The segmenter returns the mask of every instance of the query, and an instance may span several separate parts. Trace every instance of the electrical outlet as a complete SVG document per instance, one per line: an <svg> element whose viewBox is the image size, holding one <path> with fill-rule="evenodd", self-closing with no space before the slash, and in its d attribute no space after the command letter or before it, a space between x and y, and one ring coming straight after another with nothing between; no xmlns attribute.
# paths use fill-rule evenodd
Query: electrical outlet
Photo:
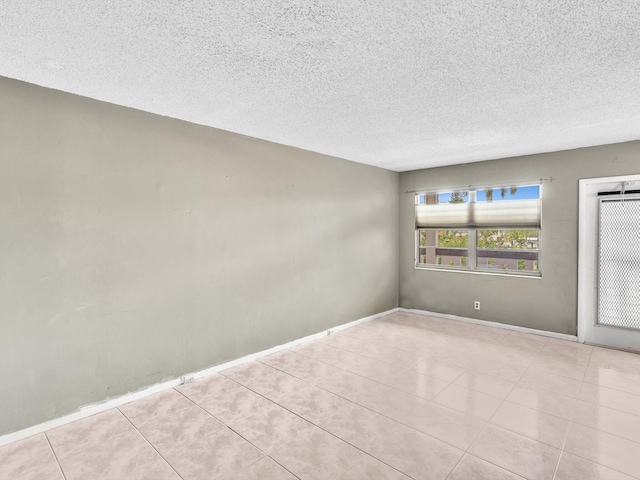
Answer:
<svg viewBox="0 0 640 480"><path fill-rule="evenodd" d="M480 302L478 301L474 301L474 309L476 310L480 310Z"/></svg>

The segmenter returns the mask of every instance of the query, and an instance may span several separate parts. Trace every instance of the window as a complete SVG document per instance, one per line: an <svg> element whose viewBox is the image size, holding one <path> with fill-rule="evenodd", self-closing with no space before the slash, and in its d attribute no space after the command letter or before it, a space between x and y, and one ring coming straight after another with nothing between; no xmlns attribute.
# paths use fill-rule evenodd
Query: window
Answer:
<svg viewBox="0 0 640 480"><path fill-rule="evenodd" d="M416 266L458 270L494 272L534 276L540 276L540 244L539 237L541 225L540 185L416 194Z"/></svg>

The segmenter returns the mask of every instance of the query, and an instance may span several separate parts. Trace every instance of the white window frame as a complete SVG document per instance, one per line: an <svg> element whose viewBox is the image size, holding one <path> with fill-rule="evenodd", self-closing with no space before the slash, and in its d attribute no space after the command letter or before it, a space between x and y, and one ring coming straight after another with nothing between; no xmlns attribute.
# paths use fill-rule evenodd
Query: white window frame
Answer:
<svg viewBox="0 0 640 480"><path fill-rule="evenodd" d="M460 228L467 231L468 245L467 266L453 265L435 265L419 263L420 257L420 231L428 231L451 230L443 228L419 228L415 230L414 263L415 270L428 270L443 271L489 275L493 275L539 279L542 277L542 253L541 228L534 229L538 231L538 246L537 271L513 270L504 270L484 268L477 264L477 254L478 250L477 237L478 230L483 230L492 229L505 231L510 230L516 230L516 228L501 228L497 227L493 228L488 227L486 228ZM460 191L468 192L469 203L476 202L477 190L485 190L485 188L477 188L469 189L456 189L420 192L416 192L414 196L439 194ZM540 189L540 199L542 196L542 185L537 185ZM486 188L498 189L503 187L488 187ZM530 184L520 186L534 186Z"/></svg>

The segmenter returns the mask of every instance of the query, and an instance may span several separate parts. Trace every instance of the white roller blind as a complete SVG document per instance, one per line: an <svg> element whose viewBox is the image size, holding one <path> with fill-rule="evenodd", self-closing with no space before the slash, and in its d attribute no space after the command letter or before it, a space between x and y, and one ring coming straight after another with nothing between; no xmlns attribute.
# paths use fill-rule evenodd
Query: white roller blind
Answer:
<svg viewBox="0 0 640 480"><path fill-rule="evenodd" d="M536 229L541 228L541 204L540 199L527 199L525 200L514 200L487 202L463 203L447 203L427 205L421 204L416 206L415 217L416 228L456 229L479 228L527 228Z"/></svg>

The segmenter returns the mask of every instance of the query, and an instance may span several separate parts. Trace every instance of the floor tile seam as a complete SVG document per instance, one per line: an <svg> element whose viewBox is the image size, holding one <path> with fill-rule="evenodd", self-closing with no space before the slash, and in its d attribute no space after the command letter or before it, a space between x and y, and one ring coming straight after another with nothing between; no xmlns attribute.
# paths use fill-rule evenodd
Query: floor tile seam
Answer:
<svg viewBox="0 0 640 480"><path fill-rule="evenodd" d="M467 387L463 385L456 384L454 380L449 386L453 385L476 393L489 396L495 399L501 400L501 406L509 395L510 395L513 390L517 385L517 383L513 385L506 396L502 397L472 388ZM434 400L449 387L445 387L441 392L434 396L433 400ZM488 376L490 374L484 374ZM501 378L500 376L496 378ZM507 379L502 379L505 380Z"/></svg>
<svg viewBox="0 0 640 480"><path fill-rule="evenodd" d="M187 400L187 401L191 403L184 406L179 406L176 411L181 411L186 410L192 405L198 408L208 415L211 416L218 421L222 423L221 420L216 417L209 412L192 399L174 387L172 387L166 391L172 390ZM138 401L139 400L134 400L134 401L127 404L116 407L117 409L127 420L135 429L139 431L140 429L145 427L147 425L140 425L140 427L136 426L130 418L126 414L121 408L126 405L130 405ZM145 399L138 399L143 400Z"/></svg>
<svg viewBox="0 0 640 480"><path fill-rule="evenodd" d="M325 389L317 385L317 387L323 390L342 399L376 414L401 425L409 428L415 431L459 450L463 450L456 446L443 440L421 431L411 425L397 419L393 418L382 412L377 411L334 392ZM324 431L365 453L368 454L368 453L352 444L346 440L327 430L318 423L313 422L290 410L286 406L277 404L295 415L310 423ZM426 401L424 405L420 406L416 411L416 413L427 405L431 401ZM384 441L382 439L381 442L374 447L372 447L372 451ZM321 418L326 418L326 416Z"/></svg>
<svg viewBox="0 0 640 480"><path fill-rule="evenodd" d="M570 395L566 393L562 393L551 389L546 389L535 385L525 384L527 383L521 384L519 380L516 386L524 389L533 390L539 393L553 394L558 395L562 395L574 399L578 399L579 391L574 395ZM561 378L567 378L566 376Z"/></svg>
<svg viewBox="0 0 640 480"><path fill-rule="evenodd" d="M279 400L272 399L257 391L247 385L245 385L238 383L248 390L261 397L271 402L304 420L319 428L320 428L318 424L310 419L306 418L299 414L291 410L284 405L281 404ZM310 384L308 385L322 390L352 403L355 405L360 405L348 399L342 397L334 393L324 389L316 385ZM224 423L229 427L231 426ZM326 417L320 417L323 419Z"/></svg>
<svg viewBox="0 0 640 480"><path fill-rule="evenodd" d="M586 400L579 397L578 396L578 400L593 405L616 411L617 412L634 416L640 418L640 410L638 413L634 413L624 410L610 406L601 404L590 400ZM640 396L638 396L638 405L640 405ZM627 392L622 392L625 393ZM632 395L634 394L629 394Z"/></svg>
<svg viewBox="0 0 640 480"><path fill-rule="evenodd" d="M46 437L46 432L42 432L44 435L50 449L53 455L53 460L48 463L32 468L30 468L22 472L16 479L17 480L20 478L41 468L47 467L55 463L59 463L47 436ZM24 439L18 440L3 446L2 448L17 444L17 443L25 440L34 439L41 434L36 434L31 436ZM31 450L29 448L29 453Z"/></svg>
<svg viewBox="0 0 640 480"><path fill-rule="evenodd" d="M296 353L306 356L314 360L320 361L328 364L336 368L339 368L356 374L358 373L353 371L348 368L344 368L337 365L335 365L315 356L310 355L301 351L296 351ZM374 359L370 357L366 357L358 354L359 356L387 365L391 362L384 362ZM399 371L406 371L407 369L406 367L402 367L399 365L397 365ZM348 352L354 354L354 352ZM345 351L347 350L342 350Z"/></svg>
<svg viewBox="0 0 640 480"><path fill-rule="evenodd" d="M569 418L564 417L556 414L541 410L537 408L536 408L513 401L513 400L506 399L504 400L510 403L523 407L533 410L537 412L551 416L558 419L566 421L570 421ZM541 392L544 393L546 392Z"/></svg>
<svg viewBox="0 0 640 480"><path fill-rule="evenodd" d="M361 404L356 401L350 399L339 393L334 392L325 388L320 385L315 385L319 388L329 393L337 396L341 398L357 405L363 408L365 408L373 412L395 421L401 423L396 419L395 419L382 412L375 410L372 408ZM425 406L430 401L419 397L414 397L424 402L421 406L416 409L416 412Z"/></svg>
<svg viewBox="0 0 640 480"><path fill-rule="evenodd" d="M156 453L169 467L180 479L184 480L184 479L171 464L159 451L149 440L131 421L126 415L117 408L121 414L129 423L135 430L138 434Z"/></svg>
<svg viewBox="0 0 640 480"><path fill-rule="evenodd" d="M535 355L530 364L529 367L535 366L535 362L542 357L547 356L554 356L558 354L551 354L540 351L537 355ZM585 367L585 372L588 367L577 362L565 359L560 358L556 358L553 360L559 361L563 361L569 363L570 363L575 366L584 367Z"/></svg>
<svg viewBox="0 0 640 480"><path fill-rule="evenodd" d="M505 402L529 409L542 414L550 416L556 419L562 420L567 422L571 422L570 418L571 414L570 412L569 418L561 416L551 413L532 407L528 405L524 405L514 401L507 398L506 397ZM541 393L547 393L545 392L538 392Z"/></svg>
<svg viewBox="0 0 640 480"><path fill-rule="evenodd" d="M601 372L613 376L617 376L634 377L640 380L640 368L638 369L638 373L627 373L619 371L614 368L608 368L588 365L587 370L597 371L599 373Z"/></svg>
<svg viewBox="0 0 640 480"><path fill-rule="evenodd" d="M397 331L393 331L392 335L408 339L415 339L415 336L410 334L410 332L406 332L401 329ZM367 330L371 332L381 333L385 334L391 332L386 332L382 330L370 327L372 326L367 322L358 326ZM416 328L417 331L421 331L424 332L428 330ZM416 332L411 332L414 333Z"/></svg>
<svg viewBox="0 0 640 480"><path fill-rule="evenodd" d="M442 382L447 383L447 385L443 390L447 388L449 386L455 383L460 377L466 373L468 373L468 369L463 369L463 367L459 367L455 366L456 368L460 368L464 370L464 371L456 375L454 379L450 381L430 375L425 374L414 370L408 370L424 377L435 379Z"/></svg>
<svg viewBox="0 0 640 480"><path fill-rule="evenodd" d="M43 434L52 453L54 457L55 462L58 468L58 469L62 475L63 479L67 480L66 479L66 475L63 470L59 461L56 453L55 452L47 435L47 432L43 432Z"/></svg>
<svg viewBox="0 0 640 480"><path fill-rule="evenodd" d="M339 349L342 351L359 355L365 358L379 362L386 363L386 361L381 359L380 357L376 357L371 354L367 354L359 352L359 351L353 350L340 346L339 347L331 346L332 348ZM421 361L428 357L423 357L417 354L415 354L420 359L408 367L402 367L398 364L394 364L404 369L411 369ZM399 349L393 348L396 350L406 352ZM386 348L392 348L391 346Z"/></svg>
<svg viewBox="0 0 640 480"><path fill-rule="evenodd" d="M290 410L276 401L256 391L249 387L236 382L244 388L257 395L274 404L305 421L315 426L319 426L313 422ZM223 425L223 428L227 428L231 430L240 435L234 428L234 426L228 423L217 417L210 412L205 408L194 401L181 392L177 391L179 393L187 398L208 415L212 417ZM242 421L247 420L245 419L249 417L244 417ZM236 381L230 378L229 379L235 382ZM220 430L219 428L213 432Z"/></svg>
<svg viewBox="0 0 640 480"><path fill-rule="evenodd" d="M211 417L222 425L221 427L211 432L212 433L216 432L220 430L225 427L230 428L228 424L221 419L217 417L195 401L182 392L174 388L177 393L181 395L189 401L196 407L202 411L207 415ZM185 409L188 407L184 407Z"/></svg>
<svg viewBox="0 0 640 480"><path fill-rule="evenodd" d="M526 478L519 474L503 466L501 466L491 461L481 457L466 450L465 455L462 456L468 455L475 458L490 464L491 465L499 469L504 470L514 475L520 479L524 480L528 480ZM450 475L453 473L453 469L446 478L445 480L448 480Z"/></svg>
<svg viewBox="0 0 640 480"><path fill-rule="evenodd" d="M420 402L425 402L418 408L422 408L426 403L430 401L430 399L428 399L414 395L399 389L367 377L365 377L353 372L348 372L358 376L366 380L368 380L378 384L379 385L396 390L397 392L411 397L411 400L417 400ZM334 394L339 395L337 393L327 389L320 384L316 384L317 387Z"/></svg>
<svg viewBox="0 0 640 480"><path fill-rule="evenodd" d="M640 380L640 373L636 374L630 373L625 373L613 370L614 369L605 369L597 367L593 367L587 366L587 370L594 371L598 373L603 373L611 377L630 377L635 379Z"/></svg>
<svg viewBox="0 0 640 480"><path fill-rule="evenodd" d="M640 368L638 368L638 373L627 373L619 371L614 368L595 367L591 366L587 366L586 370L589 370L587 369L596 370L599 372L603 372L608 373L615 375L620 375L636 377L640 380Z"/></svg>
<svg viewBox="0 0 640 480"><path fill-rule="evenodd" d="M423 431L407 423L396 420L398 423L429 437L437 440L447 445L467 453L470 448L488 423L486 420L475 417L461 412L452 408L432 402L428 402L425 406L421 407L420 411L428 405L432 403L437 406L445 408L454 412L471 418L478 421L483 422L483 426L473 438L469 445L466 449L459 446L453 444L448 441L441 438L437 437L432 434Z"/></svg>
<svg viewBox="0 0 640 480"><path fill-rule="evenodd" d="M580 402L585 403L599 407L605 410L611 410L623 414L629 415L633 417L640 417L640 412L636 414L636 413L629 412L605 405L600 404L592 401L582 399L578 397L577 399L579 403ZM638 405L640 408L640 396L638 396ZM632 395L634 394L629 394Z"/></svg>
<svg viewBox="0 0 640 480"><path fill-rule="evenodd" d="M562 439L560 446L552 444L537 438L534 438L528 435L521 432L516 431L509 427L500 424L489 422L492 425L521 436L542 444L546 445L553 448L557 450L562 450L566 436L570 427L571 423L569 420L564 420L568 423L564 428Z"/></svg>
<svg viewBox="0 0 640 480"><path fill-rule="evenodd" d="M563 439L560 450L560 454L557 459L553 474L552 479L555 480L562 456L562 454L565 450L566 443L572 426L574 424L573 420L575 413L576 407L578 400L578 396L574 400L566 429L564 434ZM578 391L578 395L581 389L582 383Z"/></svg>
<svg viewBox="0 0 640 480"><path fill-rule="evenodd" d="M262 458L267 458L269 459L278 465L292 475L295 479L302 480L304 480L300 477L288 469L274 458L270 455L265 453L265 457ZM238 472L238 474L236 474L236 476L241 473L242 472ZM230 479L234 480L235 476ZM261 459L257 461L261 461L263 459ZM247 469L243 469L243 471L245 470ZM264 479L267 480L269 479Z"/></svg>
<svg viewBox="0 0 640 480"><path fill-rule="evenodd" d="M557 472L559 468L560 462L561 464L563 454L567 453L562 449L561 450L557 460L551 480L555 480L557 475Z"/></svg>
<svg viewBox="0 0 640 480"><path fill-rule="evenodd" d="M270 455L274 452L268 452L256 444L240 432L241 431L236 430L235 426L225 424L226 429L227 428L236 435L249 444L254 448L260 452L263 456L240 471L236 472L235 476L256 463L266 457L270 458L279 465L288 470ZM279 445L272 450L276 450L288 442L286 442L282 445ZM314 426L319 428L317 425L313 424ZM294 412L289 412L294 414Z"/></svg>
<svg viewBox="0 0 640 480"><path fill-rule="evenodd" d="M423 398L382 382L378 380L368 377L356 372L351 371L341 367L339 367L321 360L306 356L306 355L297 353L298 355L302 355L306 357L317 361L329 366L357 376L364 379L368 380L391 389L395 390L400 393L407 395L420 400L424 400L429 401L429 399L425 399ZM266 365L271 367L296 378L303 380L301 377L297 377L291 373L281 369L280 367L277 367L266 364ZM311 382L307 382L312 385L318 387L335 394L336 393L330 391L325 388L321 387L319 383L313 384ZM326 380L322 380L323 383ZM434 377L428 377L431 378L436 378Z"/></svg>
<svg viewBox="0 0 640 480"><path fill-rule="evenodd" d="M409 367L405 367L397 363L390 361L382 360L381 358L366 354L359 351L350 350L342 346L326 345L332 348L346 352L353 353L366 358L374 360L381 363L392 363L397 366L405 369L409 369L411 368L421 361L427 358L422 356L418 354L412 353L410 354L416 356L420 359L414 363L412 363ZM388 348L405 354L408 352L404 349L393 347L387 347ZM367 342L363 340L365 343Z"/></svg>
<svg viewBox="0 0 640 480"><path fill-rule="evenodd" d="M252 462L230 476L219 480L233 480L239 475L265 458L271 458L266 453L259 449L253 444L247 440L243 437L242 438L246 441L253 447L255 448L263 454L263 456ZM290 473L292 473L283 466L276 462L279 465ZM238 432L233 431L238 435ZM300 478L298 477L294 475L295 478Z"/></svg>
<svg viewBox="0 0 640 480"><path fill-rule="evenodd" d="M569 425L575 425L589 428L596 431L607 434L626 441L630 442L639 446L640 448L640 440L633 440L615 433L596 427L592 425L588 425L572 420L571 420Z"/></svg>
<svg viewBox="0 0 640 480"><path fill-rule="evenodd" d="M550 371L538 369L536 365L533 365L534 370L531 371L536 372L554 375L569 379L575 380L581 382L582 382L586 373L586 369L585 371L581 376L581 378L577 378L574 376L567 375L562 373L555 373Z"/></svg>
<svg viewBox="0 0 640 480"><path fill-rule="evenodd" d="M455 464L447 474L445 478L443 479L445 480L449 479L452 474L460 463L468 453L466 450L464 450L462 455L461 456L457 461Z"/></svg>
<svg viewBox="0 0 640 480"><path fill-rule="evenodd" d="M351 335L348 333L350 329L346 329L341 331L336 335L343 335L363 341L369 342L375 344L377 344L386 348L390 348L396 350L402 350L397 348L396 344L390 345L388 342L376 340L372 340L367 338L360 337L356 335ZM401 351L406 351L405 349Z"/></svg>
<svg viewBox="0 0 640 480"><path fill-rule="evenodd" d="M533 365L533 360L532 362L522 375L516 384L516 386L520 386L520 388L530 389L540 393L552 393L562 395L574 399L574 404L572 410L570 414L570 419L573 414L573 408L575 408L575 402L579 395L582 386L582 382L576 379L572 379L581 383L577 391L577 392L574 396L554 391L532 386L521 386L520 383L524 377L531 369ZM563 377L559 375L551 373L545 373L545 375L550 375L558 377L566 378L570 377Z"/></svg>
<svg viewBox="0 0 640 480"><path fill-rule="evenodd" d="M486 376L513 383L508 392L504 397L501 397L475 389L470 388L460 384L456 383L462 375L469 372L463 372L451 383L455 385L485 394L497 398L504 400L509 396L516 387L518 383L517 381L510 380L500 377L496 375L479 372L473 372L478 373Z"/></svg>
<svg viewBox="0 0 640 480"><path fill-rule="evenodd" d="M402 352L406 352L407 349L399 348L395 342L391 345L387 345L387 341L372 340L354 335L349 335L350 328L341 331L336 334L340 336L345 336L351 339L360 341L360 342L376 344L381 346L392 350L396 350ZM415 337L407 337L407 340L415 340ZM370 329L366 331L371 331ZM339 348L344 348L343 346Z"/></svg>
<svg viewBox="0 0 640 480"><path fill-rule="evenodd" d="M613 386L600 383L596 383L596 382L585 379L584 381L583 379L583 383L587 383L591 385L599 386L604 387L621 392L637 396L640 396L640 394L635 393L620 389ZM639 378L639 383L640 381L640 376Z"/></svg>
<svg viewBox="0 0 640 480"><path fill-rule="evenodd" d="M57 453L55 448L51 442L48 434L56 429L52 429L44 432L57 458L64 460L100 446L101 445L88 446L84 446L70 454L69 455L61 456ZM136 434L137 429L133 426L133 430L124 430L113 434L107 441L113 441L129 434ZM108 410L90 416L92 417L103 414L110 411L116 410L126 420L127 427L132 426L130 421L128 419L119 409L119 407L113 407ZM62 428L80 421L84 420L83 418L57 428Z"/></svg>
<svg viewBox="0 0 640 480"><path fill-rule="evenodd" d="M374 382L393 389L416 398L424 400L429 401L439 394L442 390L435 395L431 398L425 398L394 386L377 379L376 378L372 378L357 372L349 370L345 370L348 372ZM445 380L438 379L438 378L416 372L414 372L418 375L441 382L447 383L447 386L444 387L443 390L447 388L452 383Z"/></svg>
<svg viewBox="0 0 640 480"><path fill-rule="evenodd" d="M631 478L638 480L640 480L640 476L637 476L626 473L616 468L609 466L596 462L593 458L589 458L585 456L567 450L563 450L562 453L566 453L587 461L599 466L601 466L607 469L612 470L616 472ZM555 475L554 478L555 480Z"/></svg>
<svg viewBox="0 0 640 480"><path fill-rule="evenodd" d="M515 432L504 427L496 425L491 425L495 428L497 428L531 441L541 444L545 446L551 448L557 452L557 457L555 466L556 470L562 451L562 449L552 446L548 444L535 439L533 439L521 433ZM524 476L492 461L486 458L480 456L470 451L473 445L473 443L469 448L467 452L469 454L487 462L497 467L507 471L513 474L526 480ZM550 480L552 480L555 476L555 468L554 470L554 474ZM479 436L474 441L474 445ZM485 427L489 425L489 421Z"/></svg>
<svg viewBox="0 0 640 480"><path fill-rule="evenodd" d="M289 372L282 369L282 368L265 363L260 359L254 360L264 366L265 366L274 370L278 373L286 375L296 380L301 381L311 387L316 387L317 385L301 377L295 375ZM274 401L262 394L254 390L247 385L228 375L223 372L220 372L221 375L237 384L242 387L249 389L273 402Z"/></svg>
<svg viewBox="0 0 640 480"><path fill-rule="evenodd" d="M295 379L303 381L303 382L313 386L314 384L307 380L292 374L276 366L269 364L264 361L269 357L266 357L254 360L244 365L248 365L253 362L257 362L267 367L277 371L279 373L284 374ZM234 378L229 376L228 374L223 371L220 374L240 385L245 386ZM287 349L277 353L291 352L300 355L307 356L288 349ZM311 356L307 358L312 358ZM326 363L325 361L321 363Z"/></svg>
<svg viewBox="0 0 640 480"><path fill-rule="evenodd" d="M364 452L365 455L372 458L377 461L403 475L412 480L419 480L421 479L416 479L408 474L389 464L377 457L372 454L375 449L376 448L383 443L384 440L381 440L376 446L371 449L371 453ZM337 478L337 480L341 480L347 473L355 468L361 462L357 462L350 467Z"/></svg>
<svg viewBox="0 0 640 480"><path fill-rule="evenodd" d="M489 419L487 419L485 424L482 429L469 446L466 452L470 452L471 449L485 430L486 430L487 426L491 424L491 422L497 413L502 407L506 401L507 401L505 397ZM531 367L531 363L525 370L520 377L514 388L518 385L523 376L528 372ZM522 435L525 438L529 438ZM515 433L519 436L520 434ZM491 425L494 426L496 425ZM497 427L500 428L502 427ZM489 462L492 463L494 462Z"/></svg>
<svg viewBox="0 0 640 480"><path fill-rule="evenodd" d="M397 350L403 350L396 346L399 342L409 342L424 341L428 339L432 339L434 334L439 334L440 332L435 332L419 329L417 331L421 335L415 335L416 331L412 336L407 332L390 334L394 337L386 340L381 339L369 340L375 343L386 344L393 345L388 347ZM379 330L369 329L365 329L370 332L375 332L377 335L389 333L387 332L383 332Z"/></svg>
<svg viewBox="0 0 640 480"><path fill-rule="evenodd" d="M448 477L455 468L462 458L464 458L466 451L449 443L418 430L414 429L418 433L426 436L437 441L462 452L462 454L456 463L452 468L447 475L444 480ZM403 475L412 480L422 480L422 478L418 478L391 465L374 455L375 448L371 450L373 451L369 455L378 461L390 467L399 472ZM383 440L376 448L381 445L385 442Z"/></svg>
<svg viewBox="0 0 640 480"><path fill-rule="evenodd" d="M640 354L631 354L633 355L637 355L639 359L635 359L631 361L630 360L622 359L615 359L615 361L609 359L603 358L598 355L594 356L592 355L590 358L590 362L595 359L599 359L601 361L607 362L610 364L614 364L616 360L617 361L622 363L625 365L632 366L638 368L640 368Z"/></svg>
<svg viewBox="0 0 640 480"><path fill-rule="evenodd" d="M295 415L310 423L323 432L338 440L343 442L357 450L363 455L371 457L401 473L407 475L399 470L373 455L373 451L385 441L382 439L368 452L350 442L320 425L312 422L280 405L283 408L289 411ZM238 432L229 427L235 433L240 436L246 441L291 473L297 478L297 476L291 472L283 465L275 459L272 455L275 451L283 447L292 440L286 442L273 449L272 453L268 453L261 449L256 445ZM345 475L350 469L356 466L358 462L356 462L338 477L338 479ZM370 410L375 413L384 416L376 411ZM390 418L385 416L387 418L391 420ZM361 406L363 408L367 407Z"/></svg>

